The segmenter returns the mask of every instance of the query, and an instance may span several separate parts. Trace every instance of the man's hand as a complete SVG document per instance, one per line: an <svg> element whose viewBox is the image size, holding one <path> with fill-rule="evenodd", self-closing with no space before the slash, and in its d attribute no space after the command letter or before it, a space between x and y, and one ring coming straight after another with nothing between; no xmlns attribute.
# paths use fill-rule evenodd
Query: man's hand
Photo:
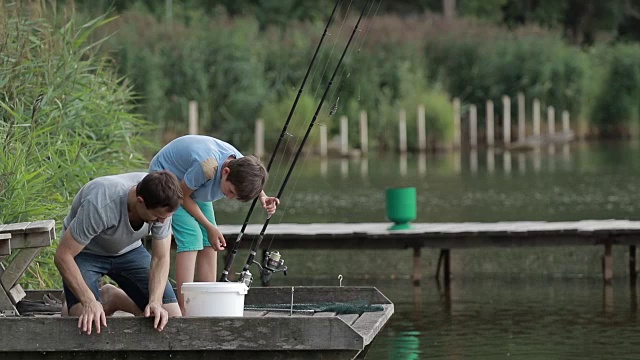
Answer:
<svg viewBox="0 0 640 360"><path fill-rule="evenodd" d="M275 197L261 196L260 199L262 206L267 212L270 217L276 210L278 204L279 206L279 199Z"/></svg>
<svg viewBox="0 0 640 360"><path fill-rule="evenodd" d="M80 328L89 335L91 334L93 323L95 323L96 331L99 335L101 331L101 325L105 327L107 326L106 320L106 316L102 304L98 301L94 299L86 303L81 303L82 309L82 313L79 318L78 323L78 328Z"/></svg>
<svg viewBox="0 0 640 360"><path fill-rule="evenodd" d="M147 317L154 315L154 328L159 331L163 330L168 321L168 312L163 308L161 304L157 303L149 303L146 307L144 312L144 316Z"/></svg>
<svg viewBox="0 0 640 360"><path fill-rule="evenodd" d="M219 251L223 250L226 246L226 242L222 234L217 227L216 227L212 225L208 230L208 238L209 242L213 248L217 251Z"/></svg>

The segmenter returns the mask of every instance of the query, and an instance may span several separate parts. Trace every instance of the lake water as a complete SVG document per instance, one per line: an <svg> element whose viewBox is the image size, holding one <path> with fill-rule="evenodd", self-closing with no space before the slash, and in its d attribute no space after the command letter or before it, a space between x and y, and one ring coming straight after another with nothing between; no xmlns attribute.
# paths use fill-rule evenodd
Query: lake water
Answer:
<svg viewBox="0 0 640 360"><path fill-rule="evenodd" d="M423 250L423 268L425 281L421 287L413 287L408 279L411 269L411 251L288 251L282 254L290 268L289 276L275 275L272 285L338 285L337 275L344 275L343 285L375 285L395 303L396 312L374 342L366 359L638 359L640 349L637 291L629 286L626 267L628 249L614 246L614 285L606 288L602 285L600 269L601 247L562 247L558 248L479 249L452 250L453 282L449 293L445 293L432 278L439 252L433 250ZM270 223L351 222L386 222L384 190L389 187L414 186L418 189L418 222L515 221L523 220L564 221L591 219L638 219L640 160L638 143L573 144L575 145L524 153L479 152L404 157L370 155L367 160L301 158L282 196L282 205ZM242 224L249 205L225 200L215 203L217 221L226 224ZM277 193L287 167L286 160L274 164L267 189L269 194ZM264 222L264 214L259 210L252 218L252 223ZM236 260L236 268L246 258L241 254Z"/></svg>

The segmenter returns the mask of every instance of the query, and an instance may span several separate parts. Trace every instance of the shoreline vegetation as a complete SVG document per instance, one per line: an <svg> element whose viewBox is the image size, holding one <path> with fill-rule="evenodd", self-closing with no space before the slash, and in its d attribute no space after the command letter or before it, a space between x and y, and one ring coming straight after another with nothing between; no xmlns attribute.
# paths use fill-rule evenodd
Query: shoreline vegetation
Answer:
<svg viewBox="0 0 640 360"><path fill-rule="evenodd" d="M253 149L255 119L264 118L265 150L273 148L326 20L296 21L267 25L256 16L233 16L220 8L205 13L196 9L175 11L170 20L148 9L141 0L128 9L96 15L75 7L73 1L55 3L0 0L0 146L0 223L53 219L60 225L78 188L97 176L145 168L150 156L164 143L187 132L189 101L197 101L200 118L199 133L220 137L243 149ZM529 26L511 29L468 18L447 19L431 14L405 16L380 13L366 20L356 43L358 48L347 56L318 120L331 138L340 137L341 116L348 117L349 144L359 147L358 117L363 110L367 112L369 128L368 145L372 152L397 151L398 112L405 108L406 129L416 129L418 105L424 105L428 147L437 148L452 141L454 134L452 98L460 98L464 113L472 103L482 115L487 99L498 105L505 94L515 99L518 93L540 101L543 110L550 106L571 112L572 120L585 125L584 139L637 138L640 130L640 45L610 41L583 48L567 43L558 31ZM293 124L306 124L313 114L330 73L321 69L336 64L342 47L355 20L350 12L335 21L293 119ZM52 258L55 245L47 249L34 261L23 285L28 288L61 286ZM407 138L409 148L416 148L417 136ZM338 103L337 111L331 117L329 108ZM511 106L511 118L516 118L516 106ZM502 118L501 108L496 107L496 118ZM317 130L310 141L317 143ZM532 121L527 110L527 127Z"/></svg>

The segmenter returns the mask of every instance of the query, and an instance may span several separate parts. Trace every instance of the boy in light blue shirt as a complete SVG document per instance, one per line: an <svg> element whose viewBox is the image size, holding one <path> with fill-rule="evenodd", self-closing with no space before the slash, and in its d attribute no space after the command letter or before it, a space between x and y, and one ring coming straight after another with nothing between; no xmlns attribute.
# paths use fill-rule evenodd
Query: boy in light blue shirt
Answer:
<svg viewBox="0 0 640 360"><path fill-rule="evenodd" d="M175 174L180 182L183 193L183 203L173 216L172 228L177 245L176 266L177 296L180 307L185 315L184 300L181 291L182 283L192 282L197 272L197 281L214 282L217 277L217 252L224 249L227 243L217 227L213 210L212 202L224 197L248 202L259 196L262 205L270 215L274 213L279 202L277 198L268 196L264 193L263 188L268 176L266 169L256 156L243 156L234 146L213 137L197 135L188 135L177 138L161 149L151 162L149 171L167 170Z"/></svg>

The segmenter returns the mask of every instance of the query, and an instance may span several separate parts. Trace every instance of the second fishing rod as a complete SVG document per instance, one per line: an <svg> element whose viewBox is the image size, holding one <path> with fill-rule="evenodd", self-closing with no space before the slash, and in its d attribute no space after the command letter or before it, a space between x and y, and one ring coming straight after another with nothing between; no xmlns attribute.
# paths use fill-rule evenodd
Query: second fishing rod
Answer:
<svg viewBox="0 0 640 360"><path fill-rule="evenodd" d="M271 168L278 150L287 132L288 127L301 95L307 80L326 35L331 24L337 9L342 0L336 0L335 4L326 25L323 33L319 41L294 101L287 118L283 126L281 133L269 160L267 167L267 173ZM253 201L249 209L241 229L226 259L224 268L221 276L219 280L221 282L229 282L228 278L229 272L238 250L240 242L245 232L251 216L258 200L257 196Z"/></svg>
<svg viewBox="0 0 640 360"><path fill-rule="evenodd" d="M268 283L268 279L274 272L285 271L287 269L280 257L280 253L265 253L266 257L264 265L254 261L256 253L260 246L267 228L270 222L270 215L265 221L258 237L250 250L249 255L241 273L239 281L244 282L249 288L253 280L252 275L249 270L252 264L256 263L260 267L263 280L263 284ZM319 113L333 83L335 77L356 33L358 32L359 26L370 0L368 0L363 8L346 45L330 79L320 100L317 108L295 155L276 197L280 199L307 140L315 123Z"/></svg>

